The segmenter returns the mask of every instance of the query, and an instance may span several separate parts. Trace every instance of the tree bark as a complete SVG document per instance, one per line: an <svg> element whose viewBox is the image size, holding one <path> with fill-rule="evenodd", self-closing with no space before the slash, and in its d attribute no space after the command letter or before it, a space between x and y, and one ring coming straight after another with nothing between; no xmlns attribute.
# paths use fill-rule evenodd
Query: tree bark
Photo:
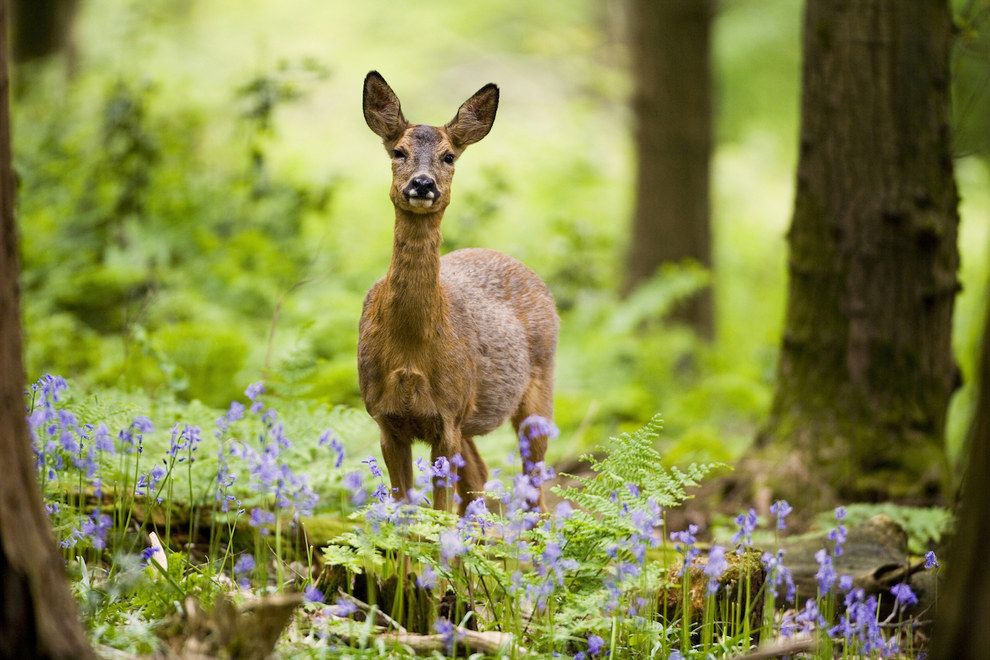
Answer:
<svg viewBox="0 0 990 660"><path fill-rule="evenodd" d="M75 604L65 580L64 567L46 518L34 468L25 413L19 310L17 245L14 211L9 109L9 80L7 74L7 45L8 21L6 0L0 0L0 478L0 644L0 658L94 658L77 618Z"/></svg>
<svg viewBox="0 0 990 660"><path fill-rule="evenodd" d="M635 86L634 108L638 162L635 213L628 253L625 293L652 276L662 263L692 259L707 267L711 265L709 215L709 165L712 146L712 118L710 58L710 32L714 10L714 0L632 0L630 17L631 45ZM703 336L710 338L714 330L710 289L704 289L675 311L675 317L690 324Z"/></svg>
<svg viewBox="0 0 990 660"><path fill-rule="evenodd" d="M931 655L934 660L980 660L990 657L990 628L984 623L990 620L990 573L986 565L987 550L990 546L990 491L985 483L990 472L990 314L987 315L983 336L982 355L975 415L968 439L968 460L956 521L955 537L946 555L946 583L938 606Z"/></svg>
<svg viewBox="0 0 990 660"><path fill-rule="evenodd" d="M938 501L947 474L943 438L947 406L958 377L950 346L953 305L958 288L957 195L952 169L949 118L949 59L953 29L947 0L902 3L895 0L808 0L805 15L800 148L794 213L788 239L790 252L787 312L775 396L769 420L759 440L757 456L769 462L764 468L773 491L803 503L825 505L837 499L894 499L919 502Z"/></svg>

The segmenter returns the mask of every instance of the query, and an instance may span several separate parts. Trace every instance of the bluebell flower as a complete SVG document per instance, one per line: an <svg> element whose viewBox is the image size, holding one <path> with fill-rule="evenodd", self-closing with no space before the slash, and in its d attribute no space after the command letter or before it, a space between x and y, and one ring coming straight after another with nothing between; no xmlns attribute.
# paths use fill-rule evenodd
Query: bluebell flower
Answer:
<svg viewBox="0 0 990 660"><path fill-rule="evenodd" d="M844 591L848 591L852 589L854 581L853 577L849 575L841 575L839 578L839 588Z"/></svg>
<svg viewBox="0 0 990 660"><path fill-rule="evenodd" d="M439 538L440 552L440 556L445 565L449 564L450 560L467 553L467 549L460 533L455 529L447 529L441 533Z"/></svg>
<svg viewBox="0 0 990 660"><path fill-rule="evenodd" d="M925 569L939 568L939 564L938 560L934 551L928 551L925 556Z"/></svg>
<svg viewBox="0 0 990 660"><path fill-rule="evenodd" d="M704 574L710 578L707 587L708 594L714 594L718 591L719 580L729 567L728 562L725 557L726 550L723 546L717 545L713 545L710 549L707 564L704 569Z"/></svg>
<svg viewBox="0 0 990 660"><path fill-rule="evenodd" d="M379 483L372 495L375 500L380 503L384 503L390 499L391 497L389 488L383 483Z"/></svg>
<svg viewBox="0 0 990 660"><path fill-rule="evenodd" d="M260 535L268 535L270 531L267 526L276 522L276 517L274 513L265 510L259 507L256 507L252 509L249 521L249 525L259 528Z"/></svg>
<svg viewBox="0 0 990 660"><path fill-rule="evenodd" d="M915 594L911 588L907 583L900 583L891 587L890 591L895 597L897 602L904 606L910 606L918 603L918 600Z"/></svg>
<svg viewBox="0 0 990 660"><path fill-rule="evenodd" d="M367 495L364 489L364 479L363 475L360 471L354 470L344 476L342 482L342 486L351 493L351 503L355 506L360 506L366 501Z"/></svg>
<svg viewBox="0 0 990 660"><path fill-rule="evenodd" d="M555 508L554 514L556 519L560 521L568 520L573 514L574 510L571 504L565 500L561 500Z"/></svg>
<svg viewBox="0 0 990 660"><path fill-rule="evenodd" d="M416 579L417 586L422 589L434 589L437 584L437 574L431 565L426 565L420 575Z"/></svg>
<svg viewBox="0 0 990 660"><path fill-rule="evenodd" d="M245 553L239 557L233 568L234 575L242 575L255 569L256 563L253 555L249 553Z"/></svg>
<svg viewBox="0 0 990 660"><path fill-rule="evenodd" d="M877 620L877 600L873 595L866 599L864 589L853 589L845 595L845 609L838 624L827 631L829 635L834 638L840 634L848 646L854 640L858 641L860 652L865 655L870 655L875 651L879 651L882 657L888 656L888 649Z"/></svg>
<svg viewBox="0 0 990 660"><path fill-rule="evenodd" d="M842 546L845 542L847 537L847 529L841 524L841 520L845 518L847 514L845 507L840 506L835 509L835 517L838 524L828 533L827 538L835 543L834 556L837 557L842 555L843 551Z"/></svg>
<svg viewBox="0 0 990 660"><path fill-rule="evenodd" d="M747 512L736 517L735 521L739 526L739 530L732 538L732 543L740 548L752 546L752 533L756 528L758 524L758 518L755 509L751 508Z"/></svg>
<svg viewBox="0 0 990 660"><path fill-rule="evenodd" d="M695 535L699 528L694 524L690 524L687 530L679 532L674 532L670 534L671 540L675 541L674 549L684 555L683 564L680 575L683 575L700 552L695 546L696 540Z"/></svg>
<svg viewBox="0 0 990 660"><path fill-rule="evenodd" d="M452 655L457 631L455 626L448 620L444 618L438 618L435 622L433 627L435 632L442 636L446 647L448 656Z"/></svg>
<svg viewBox="0 0 990 660"><path fill-rule="evenodd" d="M367 465L372 477L379 478L383 477L383 473L379 467L377 461L373 456L369 455L366 459L362 460L361 462Z"/></svg>
<svg viewBox="0 0 990 660"><path fill-rule="evenodd" d="M782 531L786 529L786 517L791 513L793 509L786 500L778 500L770 506L770 513L776 515L777 519L777 529Z"/></svg>
<svg viewBox="0 0 990 660"><path fill-rule="evenodd" d="M814 628L822 627L825 623L824 618L819 611L815 600L811 599L807 599L803 610L796 615L795 622L802 625L801 631L806 634L810 634Z"/></svg>
<svg viewBox="0 0 990 660"><path fill-rule="evenodd" d="M357 606L351 601L342 597L339 597L335 604L335 614L339 617L348 617L357 611Z"/></svg>
<svg viewBox="0 0 990 660"><path fill-rule="evenodd" d="M323 446L328 445L335 454L334 468L340 468L343 463L345 456L345 452L341 441L333 430L326 430L321 436L318 442L319 446Z"/></svg>
<svg viewBox="0 0 990 660"><path fill-rule="evenodd" d="M96 427L93 437L93 443L97 450L104 452L110 455L115 454L115 448L113 440L107 427L103 422Z"/></svg>
<svg viewBox="0 0 990 660"><path fill-rule="evenodd" d="M233 423L239 421L244 418L245 410L245 406L237 401L232 401L225 418L228 423Z"/></svg>
<svg viewBox="0 0 990 660"><path fill-rule="evenodd" d="M466 467L466 461L460 453L456 453L450 457L450 463L458 469Z"/></svg>
<svg viewBox="0 0 990 660"><path fill-rule="evenodd" d="M595 634L593 634L588 637L587 642L588 653L593 656L600 654L604 645L605 640L601 637Z"/></svg>
<svg viewBox="0 0 990 660"><path fill-rule="evenodd" d="M248 399L252 401L256 401L259 396L265 392L265 389L263 383L259 381L251 384L247 387L245 391L245 395Z"/></svg>
<svg viewBox="0 0 990 660"><path fill-rule="evenodd" d="M106 548L106 538L107 532L111 529L113 524L111 518L105 514L101 514L98 509L94 509L90 516L84 519L81 526L81 533L90 539L93 546L98 549L102 550Z"/></svg>
<svg viewBox="0 0 990 660"><path fill-rule="evenodd" d="M530 448L533 441L539 438L545 439L548 441L559 437L559 430L552 421L544 417L537 415L531 415L522 421L519 427L518 435L520 444L520 454L522 458L524 469L528 470L530 465L529 460L531 453Z"/></svg>
<svg viewBox="0 0 990 660"><path fill-rule="evenodd" d="M439 456L431 467L433 477L444 482L447 487L450 487L451 483L450 479L451 473L451 467L448 459L444 456Z"/></svg>
<svg viewBox="0 0 990 660"><path fill-rule="evenodd" d="M324 603L324 595L322 591L310 583L304 590L304 596L307 601L311 602L320 603Z"/></svg>
<svg viewBox="0 0 990 660"><path fill-rule="evenodd" d="M825 549L821 549L815 553L815 558L819 565L819 568L815 576L817 580L821 594L827 594L835 583L837 576L833 567L832 556L828 554Z"/></svg>
<svg viewBox="0 0 990 660"><path fill-rule="evenodd" d="M776 556L766 551L762 554L761 560L767 570L767 574L772 578L771 585L775 598L778 594L778 588L781 584L785 584L787 588L785 595L785 600L789 602L793 602L796 594L796 588L790 570L783 564L783 556L786 552L782 549L778 549Z"/></svg>

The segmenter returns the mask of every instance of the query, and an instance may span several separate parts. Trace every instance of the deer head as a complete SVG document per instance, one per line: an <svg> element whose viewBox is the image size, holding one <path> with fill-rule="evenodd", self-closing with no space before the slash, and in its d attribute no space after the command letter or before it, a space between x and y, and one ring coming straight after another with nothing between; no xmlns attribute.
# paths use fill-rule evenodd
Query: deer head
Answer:
<svg viewBox="0 0 990 660"><path fill-rule="evenodd" d="M483 87L460 106L454 118L443 126L411 124L404 118L398 98L379 73L373 70L366 76L363 94L363 111L368 126L379 136L392 159L393 176L390 197L396 208L408 212L423 214L443 212L450 200L450 187L453 176L455 162L467 146L479 141L487 135L493 124L497 109L499 93L497 86L491 83Z"/></svg>

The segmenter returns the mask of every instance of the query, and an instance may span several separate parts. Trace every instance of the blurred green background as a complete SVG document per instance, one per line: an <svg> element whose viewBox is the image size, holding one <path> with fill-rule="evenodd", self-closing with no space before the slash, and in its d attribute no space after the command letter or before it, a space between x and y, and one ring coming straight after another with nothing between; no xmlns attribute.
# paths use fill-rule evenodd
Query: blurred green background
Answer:
<svg viewBox="0 0 990 660"><path fill-rule="evenodd" d="M392 227L388 159L361 115L361 80L370 69L379 69L398 94L409 120L437 125L450 119L460 103L488 81L500 84L500 108L493 132L462 158L444 225L445 250L482 245L522 259L548 282L563 317L556 389L556 420L564 432L548 456L556 461L575 456L614 432L637 428L659 410L667 421L662 450L669 461L733 460L747 447L770 401L784 303L787 229L792 203L798 122L801 4L792 0L724 0L714 29L716 148L713 157L713 271L710 278L689 265L670 267L625 301L617 296L632 213L634 165L624 1L548 0L539 3L422 1L411 5L373 0L357 3L308 0L82 0L67 55L15 66L13 108L22 256L22 296L29 379L55 372L94 392L102 388L224 407L258 379L277 397L361 408L355 362L357 323L365 290L388 268ZM955 165L961 196L962 293L957 302L954 347L965 374L971 374L982 316L990 240L990 169L979 151L961 145ZM711 345L661 318L672 303L708 281L715 291L718 335ZM959 134L979 133L987 79L960 59L955 70L970 83L957 100ZM968 386L953 401L949 426L949 455L955 458L971 412ZM512 450L511 431L504 429L481 447L485 457ZM377 449L377 431L369 418L351 431Z"/></svg>

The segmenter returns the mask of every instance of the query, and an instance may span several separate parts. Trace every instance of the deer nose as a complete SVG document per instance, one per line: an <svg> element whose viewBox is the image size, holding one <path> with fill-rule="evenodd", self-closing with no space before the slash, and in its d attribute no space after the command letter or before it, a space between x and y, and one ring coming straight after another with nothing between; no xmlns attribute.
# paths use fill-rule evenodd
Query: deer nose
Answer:
<svg viewBox="0 0 990 660"><path fill-rule="evenodd" d="M421 175L413 178L403 190L403 194L409 198L416 198L435 199L437 192L435 181L430 176Z"/></svg>

